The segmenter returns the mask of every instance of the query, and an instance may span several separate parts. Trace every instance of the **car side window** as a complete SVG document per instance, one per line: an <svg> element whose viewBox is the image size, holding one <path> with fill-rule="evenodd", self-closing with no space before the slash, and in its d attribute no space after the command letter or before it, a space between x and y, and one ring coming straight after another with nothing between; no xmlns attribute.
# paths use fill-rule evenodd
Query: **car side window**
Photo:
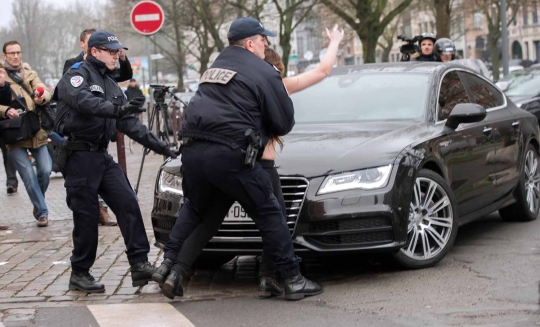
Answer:
<svg viewBox="0 0 540 327"><path fill-rule="evenodd" d="M504 105L504 97L502 93L494 87L482 79L472 74L464 72L460 72L461 77L470 92L473 102L482 106L486 109L497 107Z"/></svg>
<svg viewBox="0 0 540 327"><path fill-rule="evenodd" d="M469 103L471 102L466 91L464 86L457 72L454 71L447 73L444 77L440 87L438 103L438 119L439 121L447 119L453 109L457 104L464 103Z"/></svg>

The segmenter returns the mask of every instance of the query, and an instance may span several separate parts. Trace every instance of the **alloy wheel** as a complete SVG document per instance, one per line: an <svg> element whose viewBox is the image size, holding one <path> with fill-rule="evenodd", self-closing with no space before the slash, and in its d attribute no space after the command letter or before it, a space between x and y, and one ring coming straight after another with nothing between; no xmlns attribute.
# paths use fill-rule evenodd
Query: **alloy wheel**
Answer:
<svg viewBox="0 0 540 327"><path fill-rule="evenodd" d="M432 259L445 249L449 242L454 224L454 215L449 196L440 184L430 178L422 177L418 177L415 182L413 192L413 198L410 205L409 221L408 226L408 241L407 246L400 250L403 253L408 257L415 260L422 261Z"/></svg>
<svg viewBox="0 0 540 327"><path fill-rule="evenodd" d="M524 169L525 177L525 190L527 203L529 208L530 212L535 213L539 207L540 197L540 177L538 173L538 160L533 150L529 150L526 155L525 165Z"/></svg>

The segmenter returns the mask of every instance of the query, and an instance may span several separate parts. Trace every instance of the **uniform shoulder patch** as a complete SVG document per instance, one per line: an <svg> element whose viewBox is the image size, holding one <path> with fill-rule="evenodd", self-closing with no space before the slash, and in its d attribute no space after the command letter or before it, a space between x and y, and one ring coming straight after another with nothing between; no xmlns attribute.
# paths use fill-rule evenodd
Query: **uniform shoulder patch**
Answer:
<svg viewBox="0 0 540 327"><path fill-rule="evenodd" d="M220 68L209 68L201 77L199 83L213 83L226 84L235 76L237 72L231 70Z"/></svg>
<svg viewBox="0 0 540 327"><path fill-rule="evenodd" d="M70 83L75 87L79 87L82 83L84 80L82 76L74 76L70 79Z"/></svg>
<svg viewBox="0 0 540 327"><path fill-rule="evenodd" d="M69 68L76 69L77 69L81 66L82 62L78 62L74 64Z"/></svg>
<svg viewBox="0 0 540 327"><path fill-rule="evenodd" d="M104 93L104 91L102 87L98 85L91 85L90 87L90 91L93 92L97 92Z"/></svg>

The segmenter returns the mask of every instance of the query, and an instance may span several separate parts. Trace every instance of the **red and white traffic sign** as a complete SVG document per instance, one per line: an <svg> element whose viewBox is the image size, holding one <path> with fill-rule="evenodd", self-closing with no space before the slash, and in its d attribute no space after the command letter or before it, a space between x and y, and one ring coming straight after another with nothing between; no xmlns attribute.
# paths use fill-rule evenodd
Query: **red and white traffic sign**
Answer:
<svg viewBox="0 0 540 327"><path fill-rule="evenodd" d="M130 18L133 28L138 32L144 35L150 35L156 33L162 26L164 22L164 14L163 10L160 5L153 1L141 1L135 5L131 12Z"/></svg>

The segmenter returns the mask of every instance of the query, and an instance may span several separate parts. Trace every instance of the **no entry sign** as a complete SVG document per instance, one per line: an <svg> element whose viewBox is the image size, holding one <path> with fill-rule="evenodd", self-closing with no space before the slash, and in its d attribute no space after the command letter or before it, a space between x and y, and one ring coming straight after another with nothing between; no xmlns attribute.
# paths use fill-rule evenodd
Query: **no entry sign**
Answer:
<svg viewBox="0 0 540 327"><path fill-rule="evenodd" d="M162 26L164 22L164 14L163 10L160 5L152 1L141 1L135 5L131 12L130 18L133 28L138 32L144 35L150 35L156 33Z"/></svg>

